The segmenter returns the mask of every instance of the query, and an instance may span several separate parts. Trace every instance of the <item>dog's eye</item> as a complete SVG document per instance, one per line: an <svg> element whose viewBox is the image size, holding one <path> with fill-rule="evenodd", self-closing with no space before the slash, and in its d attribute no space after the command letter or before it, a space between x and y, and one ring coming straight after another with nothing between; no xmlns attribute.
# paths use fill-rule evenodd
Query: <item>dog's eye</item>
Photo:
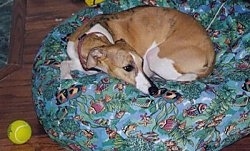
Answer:
<svg viewBox="0 0 250 151"><path fill-rule="evenodd" d="M123 69L128 72L130 72L135 68L131 65L126 65L128 66L124 66Z"/></svg>

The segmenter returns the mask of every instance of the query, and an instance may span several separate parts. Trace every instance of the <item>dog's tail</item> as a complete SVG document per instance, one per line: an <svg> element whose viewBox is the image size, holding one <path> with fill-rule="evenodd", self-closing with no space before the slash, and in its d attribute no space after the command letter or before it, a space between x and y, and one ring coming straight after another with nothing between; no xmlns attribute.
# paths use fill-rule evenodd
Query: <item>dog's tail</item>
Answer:
<svg viewBox="0 0 250 151"><path fill-rule="evenodd" d="M75 32L69 36L69 40L72 41L76 42L74 41L76 41L81 37L93 26L97 23L99 23L102 17L102 15L98 15L96 16L84 24L78 27L77 28Z"/></svg>

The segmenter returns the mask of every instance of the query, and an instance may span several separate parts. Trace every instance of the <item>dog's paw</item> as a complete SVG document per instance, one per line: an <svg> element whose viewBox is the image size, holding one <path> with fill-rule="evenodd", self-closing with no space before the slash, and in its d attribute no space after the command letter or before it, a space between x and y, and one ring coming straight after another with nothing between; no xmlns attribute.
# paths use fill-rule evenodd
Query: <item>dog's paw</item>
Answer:
<svg viewBox="0 0 250 151"><path fill-rule="evenodd" d="M72 77L70 73L71 73L71 70L70 61L63 61L62 63L61 61L60 70L60 78L63 79L72 79Z"/></svg>
<svg viewBox="0 0 250 151"><path fill-rule="evenodd" d="M184 81L182 82L187 81L193 81L197 79L197 75L192 73L186 73L188 74L184 74L176 79L178 80L176 81Z"/></svg>

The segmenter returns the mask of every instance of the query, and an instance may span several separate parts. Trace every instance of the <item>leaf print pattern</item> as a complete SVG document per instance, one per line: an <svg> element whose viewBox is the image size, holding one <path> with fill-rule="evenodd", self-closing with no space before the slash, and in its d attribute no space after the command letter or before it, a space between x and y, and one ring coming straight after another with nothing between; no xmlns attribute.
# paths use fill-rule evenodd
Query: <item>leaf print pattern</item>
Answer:
<svg viewBox="0 0 250 151"><path fill-rule="evenodd" d="M98 6L93 8L86 8L78 12L52 30L43 41L35 59L33 69L33 97L38 118L50 137L64 147L73 150L119 150L124 151L141 150L156 151L167 150L171 151L184 150L219 150L226 146L235 142L250 133L250 60L250 16L249 4L243 1L223 1L217 0L213 1L203 0L194 1L176 0L142 0L138 1L118 0L107 0ZM95 75L87 75L77 70L71 72L73 79L65 80L60 79L60 63L68 58L66 51L67 36L76 30L80 26L96 15L104 13L111 13L116 12L140 5L150 5L174 8L191 15L205 27L214 45L216 53L216 64L213 73L208 77L188 83L170 81L154 78L155 83L161 88L162 93L155 97L144 95L135 88L121 80L116 79L104 73L99 73Z"/></svg>

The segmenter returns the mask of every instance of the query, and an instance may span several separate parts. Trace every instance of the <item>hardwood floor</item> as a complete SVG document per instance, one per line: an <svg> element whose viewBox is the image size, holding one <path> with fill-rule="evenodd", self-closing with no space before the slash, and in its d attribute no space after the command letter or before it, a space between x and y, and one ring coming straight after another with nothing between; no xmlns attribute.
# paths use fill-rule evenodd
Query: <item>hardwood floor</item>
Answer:
<svg viewBox="0 0 250 151"><path fill-rule="evenodd" d="M74 12L84 7L83 3L75 2L71 0L16 0L14 8L14 22L11 37L11 55L9 61L9 65L0 71L0 151L45 151L50 150L57 151L64 150L59 146L48 138L40 124L39 124L34 111L34 107L31 92L31 71L34 57L42 40L51 29L60 23L58 20L67 18ZM23 145L13 145L7 138L7 130L8 124L17 119L22 119L28 121L32 127L33 133L31 140ZM245 151L250 150L250 136L249 136L224 149L223 151Z"/></svg>
<svg viewBox="0 0 250 151"><path fill-rule="evenodd" d="M31 78L32 76L31 71L34 58L40 44L42 40L51 29L60 23L57 20L68 18L74 12L84 7L83 3L74 3L70 0L16 0L15 5L13 9L15 13L13 27L13 32L11 35L11 53L8 66L2 69L0 73L0 151L17 151L24 150L22 151L44 150L62 150L59 146L50 140L46 135L38 121L34 109L31 91ZM22 119L28 121L32 127L33 133L31 140L27 143L23 145L13 145L7 138L7 130L8 124L17 119Z"/></svg>

